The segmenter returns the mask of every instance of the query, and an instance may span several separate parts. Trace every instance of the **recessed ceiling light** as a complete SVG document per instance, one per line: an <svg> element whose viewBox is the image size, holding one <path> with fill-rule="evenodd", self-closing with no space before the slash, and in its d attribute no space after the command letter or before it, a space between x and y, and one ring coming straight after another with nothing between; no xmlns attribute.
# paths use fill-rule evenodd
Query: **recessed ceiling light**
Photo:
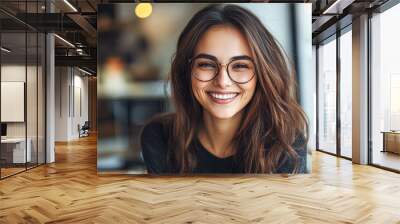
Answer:
<svg viewBox="0 0 400 224"><path fill-rule="evenodd" d="M152 12L152 5L149 3L138 3L135 9L135 14L140 18L146 18L150 16Z"/></svg>
<svg viewBox="0 0 400 224"><path fill-rule="evenodd" d="M75 45L74 45L70 42L60 36L56 34L53 35L68 45L73 48L75 48Z"/></svg>
<svg viewBox="0 0 400 224"><path fill-rule="evenodd" d="M85 70L78 67L78 71L79 70L84 73L91 76L92 74L93 76L93 74Z"/></svg>
<svg viewBox="0 0 400 224"><path fill-rule="evenodd" d="M335 0L329 7L324 10L322 14L326 15L327 14L342 14L344 9L353 3L356 0Z"/></svg>
<svg viewBox="0 0 400 224"><path fill-rule="evenodd" d="M67 1L69 0L63 0L65 4L67 4L74 12L78 12L78 10L69 2Z"/></svg>
<svg viewBox="0 0 400 224"><path fill-rule="evenodd" d="M1 47L1 51L3 51L7 53L10 53L12 51L4 47Z"/></svg>

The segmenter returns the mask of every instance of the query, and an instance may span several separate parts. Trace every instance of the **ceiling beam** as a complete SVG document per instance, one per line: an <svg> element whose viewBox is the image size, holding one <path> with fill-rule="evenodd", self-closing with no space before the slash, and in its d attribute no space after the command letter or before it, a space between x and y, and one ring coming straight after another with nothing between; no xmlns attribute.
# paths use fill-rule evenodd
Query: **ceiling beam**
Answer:
<svg viewBox="0 0 400 224"><path fill-rule="evenodd" d="M55 65L58 66L76 66L87 67L94 71L96 71L97 63L97 59L89 56L55 56Z"/></svg>
<svg viewBox="0 0 400 224"><path fill-rule="evenodd" d="M68 14L67 16L83 29L90 37L96 39L96 30L82 15L78 14Z"/></svg>

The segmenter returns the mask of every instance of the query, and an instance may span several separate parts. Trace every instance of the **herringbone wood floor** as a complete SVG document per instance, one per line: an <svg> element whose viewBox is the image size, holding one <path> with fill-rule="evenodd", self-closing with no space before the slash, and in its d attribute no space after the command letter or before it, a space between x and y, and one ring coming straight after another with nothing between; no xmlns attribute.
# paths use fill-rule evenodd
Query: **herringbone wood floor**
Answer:
<svg viewBox="0 0 400 224"><path fill-rule="evenodd" d="M0 223L178 223L355 223L400 223L400 175L368 166L352 165L350 161L336 158L316 151L313 156L313 173L309 175L300 175L287 177L277 176L186 177L170 177L158 178L117 175L109 176L98 176L96 172L96 141L93 136L79 141L56 145L56 163L40 167L7 179L0 181Z"/></svg>

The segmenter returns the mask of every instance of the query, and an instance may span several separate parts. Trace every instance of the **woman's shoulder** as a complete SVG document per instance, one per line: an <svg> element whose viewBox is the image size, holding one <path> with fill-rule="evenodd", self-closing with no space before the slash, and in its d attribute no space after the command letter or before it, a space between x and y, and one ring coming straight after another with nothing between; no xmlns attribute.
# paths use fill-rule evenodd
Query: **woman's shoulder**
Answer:
<svg viewBox="0 0 400 224"><path fill-rule="evenodd" d="M172 115L166 114L152 119L144 125L141 133L140 142L141 145L143 158L149 173L158 173L165 172L167 166L168 142L168 138L170 130L171 120Z"/></svg>
<svg viewBox="0 0 400 224"><path fill-rule="evenodd" d="M169 130L171 126L172 122L171 122L173 118L172 119L173 114L162 114L155 117L154 117L143 126L141 134L141 138L149 138L154 139L154 137L161 138L167 138L169 133Z"/></svg>
<svg viewBox="0 0 400 224"><path fill-rule="evenodd" d="M284 161L282 165L278 167L277 172L278 173L291 173L296 169L297 174L298 173L308 173L307 164L307 160L308 156L307 151L307 138L302 134L298 134L292 144L292 148L293 148L297 155L296 159L289 156L284 156L286 157L282 160Z"/></svg>
<svg viewBox="0 0 400 224"><path fill-rule="evenodd" d="M161 137L163 135L164 131L164 123L157 120L153 120L149 122L148 122L143 126L141 134L142 138L154 137L157 136Z"/></svg>

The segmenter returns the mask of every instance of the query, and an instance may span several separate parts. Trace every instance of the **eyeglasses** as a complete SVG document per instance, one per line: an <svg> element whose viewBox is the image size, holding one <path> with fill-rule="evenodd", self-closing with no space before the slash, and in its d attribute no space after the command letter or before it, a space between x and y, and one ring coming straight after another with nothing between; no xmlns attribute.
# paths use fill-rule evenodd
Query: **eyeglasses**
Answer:
<svg viewBox="0 0 400 224"><path fill-rule="evenodd" d="M240 84L244 84L250 81L255 75L255 67L253 61L250 57L246 56L242 56L234 57L230 62L226 64L222 64L218 62L214 56L201 54L189 60L191 67L192 75L200 81L207 82L213 80L217 76L220 71L221 67L226 66L226 70L229 77L233 82Z"/></svg>

